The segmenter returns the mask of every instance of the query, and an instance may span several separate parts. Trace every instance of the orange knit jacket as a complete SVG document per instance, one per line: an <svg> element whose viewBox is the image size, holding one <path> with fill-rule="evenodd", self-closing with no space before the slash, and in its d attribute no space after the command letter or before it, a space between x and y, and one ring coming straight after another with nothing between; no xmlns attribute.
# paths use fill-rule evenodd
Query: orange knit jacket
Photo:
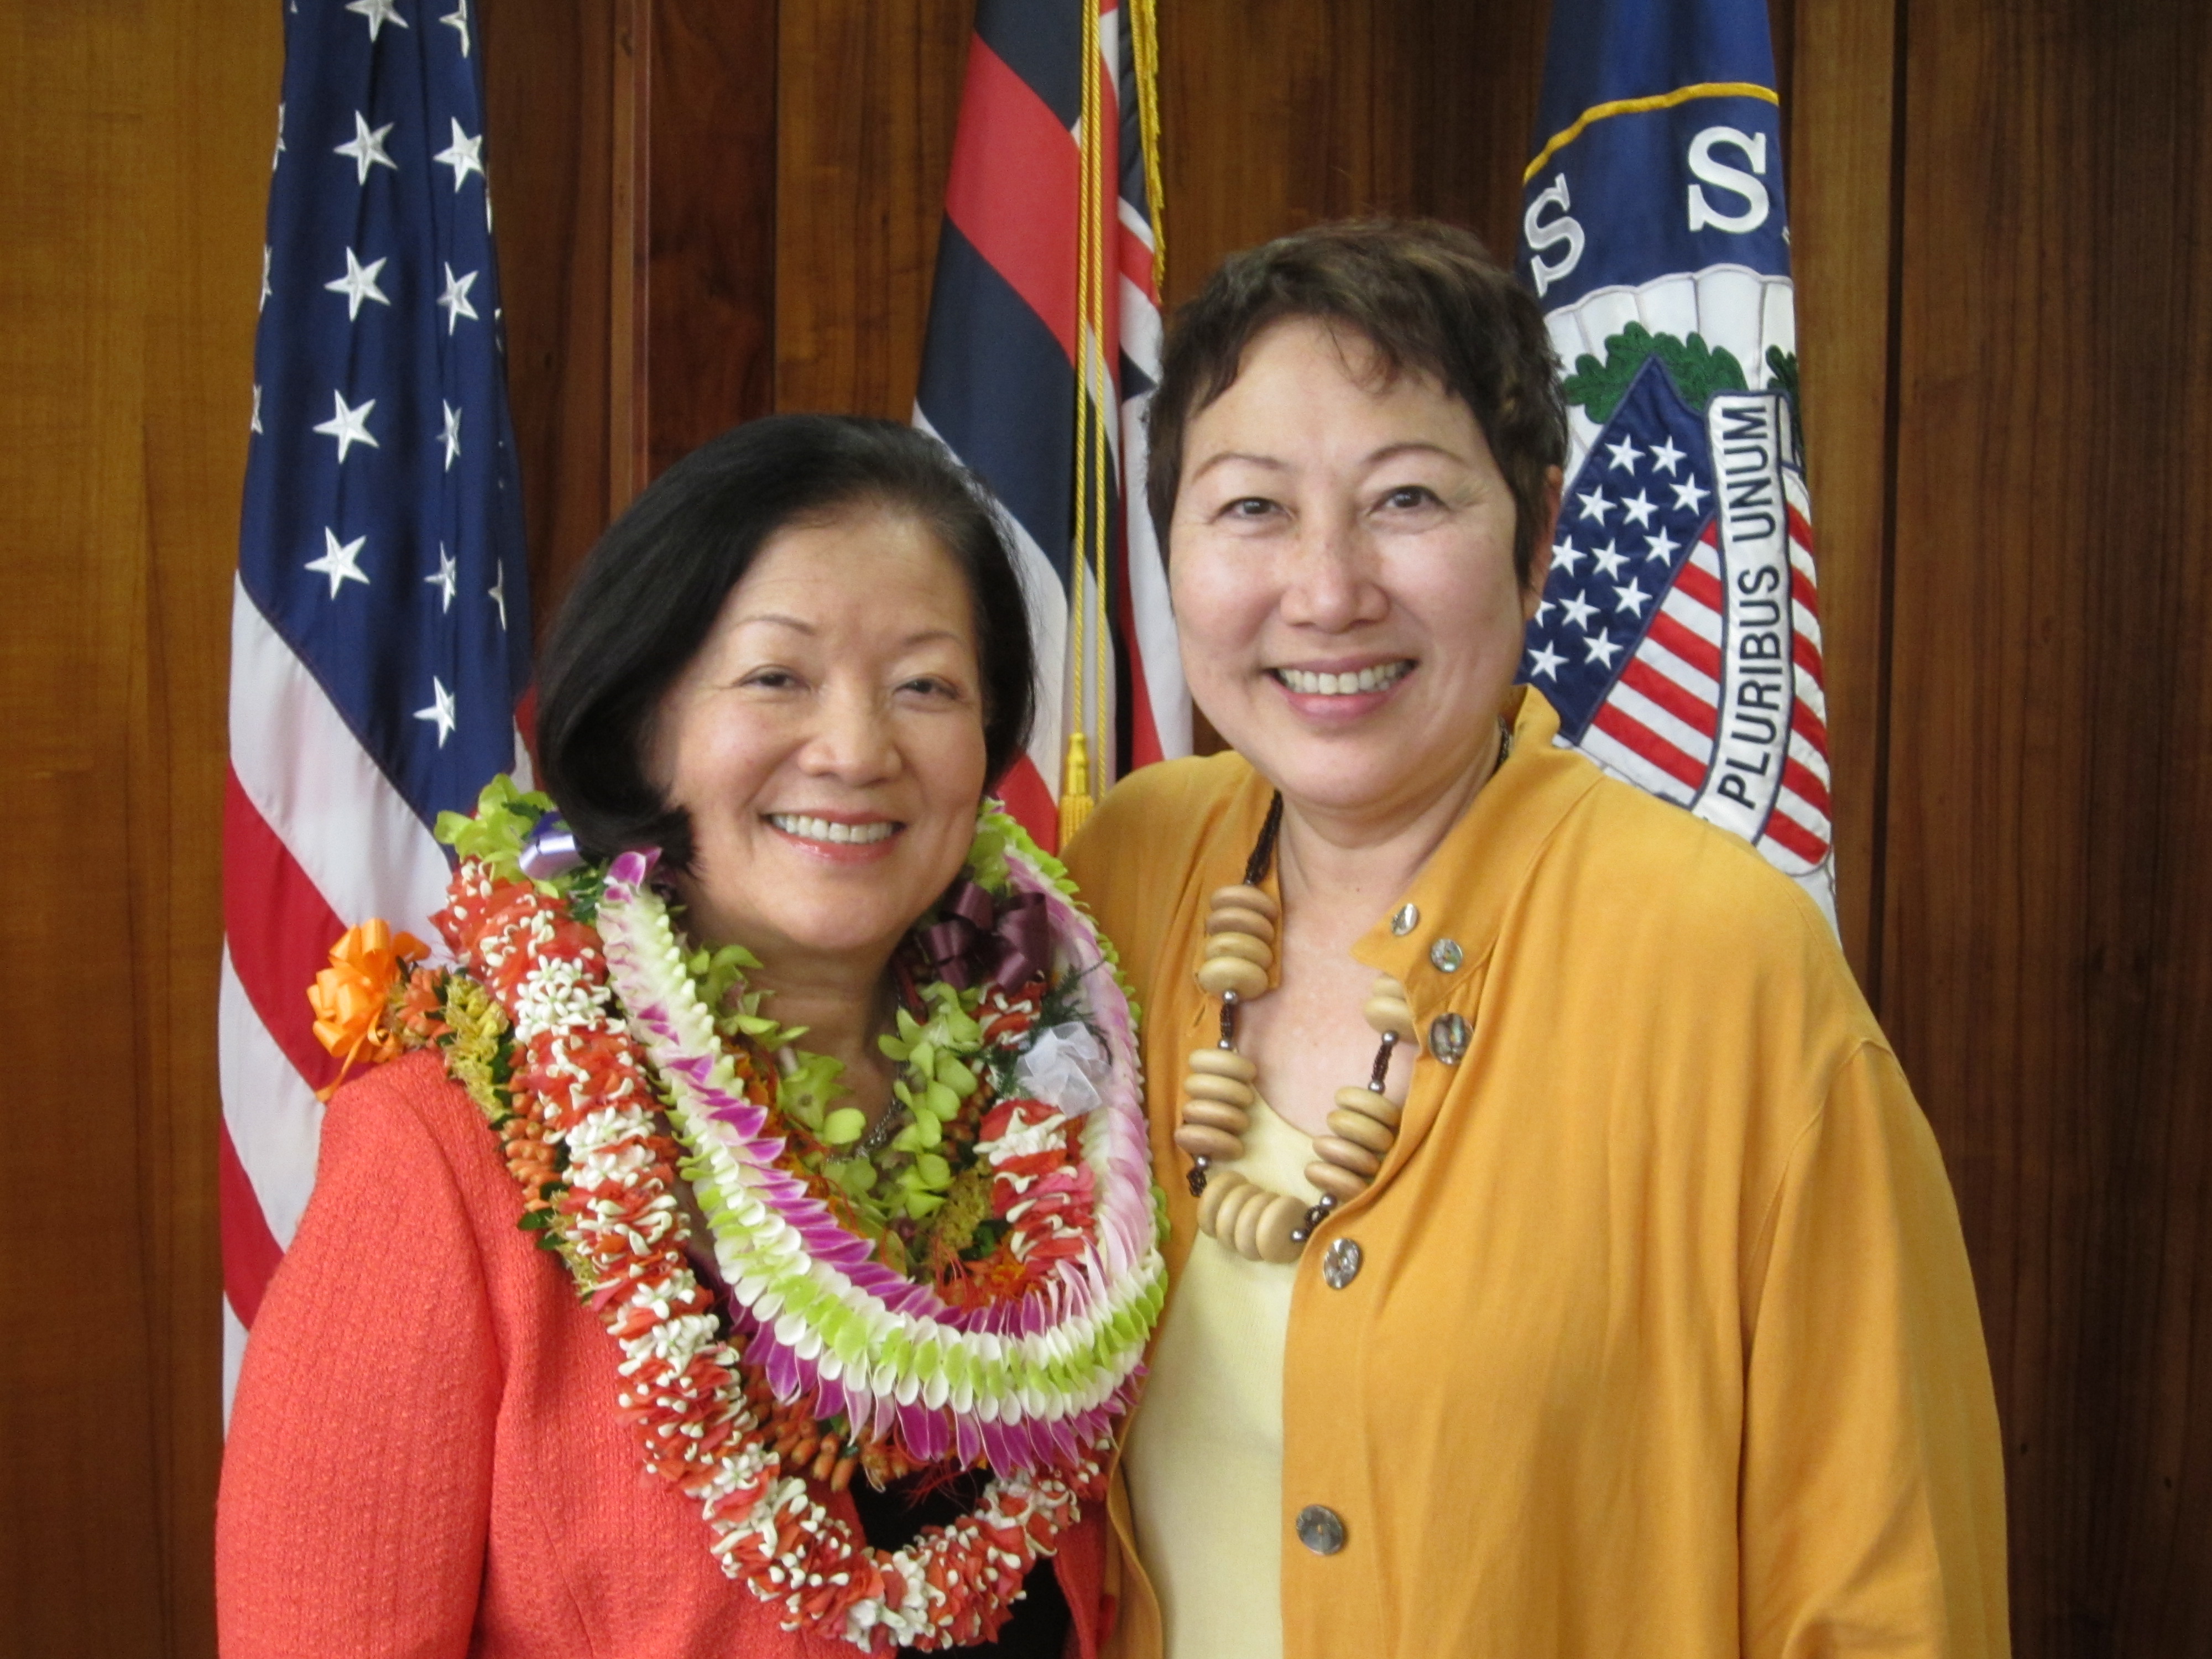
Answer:
<svg viewBox="0 0 2212 1659"><path fill-rule="evenodd" d="M221 1485L216 1568L221 1650L226 1659L619 1656L621 1659L852 1658L856 1650L839 1639L779 1629L778 1611L719 1571L696 1505L645 1468L616 1406L617 1351L556 1261L517 1227L521 1199L475 1105L424 1053L386 1066L336 1095L324 1126L317 1185L298 1233L258 1313L237 1391ZM1084 1659L1095 1656L1102 1623L1103 1516L1094 1510L1068 1536L1055 1563ZM849 1498L826 1500L857 1529Z"/></svg>

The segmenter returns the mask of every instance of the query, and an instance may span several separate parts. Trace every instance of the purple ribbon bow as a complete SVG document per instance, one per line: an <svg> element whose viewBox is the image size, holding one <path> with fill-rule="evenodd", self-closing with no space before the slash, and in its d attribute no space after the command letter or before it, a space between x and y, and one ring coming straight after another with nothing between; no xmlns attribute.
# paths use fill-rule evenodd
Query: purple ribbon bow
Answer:
<svg viewBox="0 0 2212 1659"><path fill-rule="evenodd" d="M540 816L525 844L519 860L524 873L535 880L549 880L586 861L574 834L555 810Z"/></svg>
<svg viewBox="0 0 2212 1659"><path fill-rule="evenodd" d="M920 946L940 978L960 991L987 977L1012 996L1048 968L1051 952L1050 923L1046 901L1042 893L1018 890L1000 902L979 884L963 876L955 881L939 902L940 919L920 932Z"/></svg>

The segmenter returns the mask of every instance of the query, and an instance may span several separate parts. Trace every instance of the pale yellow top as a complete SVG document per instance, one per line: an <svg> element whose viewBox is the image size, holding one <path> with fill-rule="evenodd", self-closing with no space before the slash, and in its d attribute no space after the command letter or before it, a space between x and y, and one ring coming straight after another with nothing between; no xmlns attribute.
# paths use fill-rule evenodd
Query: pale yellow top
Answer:
<svg viewBox="0 0 2212 1659"><path fill-rule="evenodd" d="M1125 1451L1138 1538L1162 1610L1168 1655L1197 1659L1279 1659L1284 1648L1280 1598L1284 1352L1295 1274L1286 1265L1250 1261L1208 1236L1195 1238L1176 1292L1178 1316L1165 1324L1152 1356L1150 1379ZM1313 1142L1262 1103L1257 1106L1237 1171L1258 1185L1311 1201L1319 1196L1303 1179Z"/></svg>
<svg viewBox="0 0 2212 1659"><path fill-rule="evenodd" d="M1353 957L1403 982L1424 1039L1440 1018L1465 1022L1464 1053L1415 1062L1398 1137L1373 1185L1329 1218L1295 1266L1283 1352L1277 1543L1284 1659L2000 1659L2007 1650L2002 1446L1968 1263L1939 1149L1824 920L1799 890L1740 840L1618 782L1553 743L1556 718L1530 694L1515 750L1406 890L1383 902ZM1208 1316L1191 1297L1195 1208L1171 1137L1187 1054L1212 1038L1218 1007L1194 981L1211 890L1239 880L1271 793L1243 761L1225 756L1142 768L1104 800L1066 855L1141 998L1155 1158L1171 1224L1163 1346ZM1176 1571L1150 1547L1137 1559L1127 1504L1116 1498L1117 1656L1150 1659L1168 1646L1147 1576ZM1298 1540L1294 1519L1307 1504L1334 1510L1343 1546L1324 1556ZM1322 1279L1322 1256L1337 1239L1358 1242L1364 1265L1340 1289ZM1176 1474L1182 1492L1219 1475L1218 1456Z"/></svg>

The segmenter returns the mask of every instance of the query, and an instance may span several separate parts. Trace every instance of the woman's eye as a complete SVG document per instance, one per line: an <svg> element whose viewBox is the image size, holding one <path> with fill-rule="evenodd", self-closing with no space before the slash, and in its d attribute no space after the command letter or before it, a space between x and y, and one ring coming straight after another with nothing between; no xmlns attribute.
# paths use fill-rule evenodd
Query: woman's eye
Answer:
<svg viewBox="0 0 2212 1659"><path fill-rule="evenodd" d="M744 677L741 684L746 686L771 690L794 689L799 684L798 677L787 670L772 669L758 670Z"/></svg>
<svg viewBox="0 0 2212 1659"><path fill-rule="evenodd" d="M1437 504L1439 499L1431 489L1421 485L1403 485L1392 489L1384 496L1382 504L1388 507L1398 510L1413 510Z"/></svg>
<svg viewBox="0 0 2212 1659"><path fill-rule="evenodd" d="M957 689L949 681L933 676L921 676L904 682L902 690L934 697L948 698L957 697Z"/></svg>
<svg viewBox="0 0 2212 1659"><path fill-rule="evenodd" d="M1224 510L1226 516L1244 519L1255 519L1266 516L1274 510L1275 503L1265 498L1246 497L1231 501Z"/></svg>

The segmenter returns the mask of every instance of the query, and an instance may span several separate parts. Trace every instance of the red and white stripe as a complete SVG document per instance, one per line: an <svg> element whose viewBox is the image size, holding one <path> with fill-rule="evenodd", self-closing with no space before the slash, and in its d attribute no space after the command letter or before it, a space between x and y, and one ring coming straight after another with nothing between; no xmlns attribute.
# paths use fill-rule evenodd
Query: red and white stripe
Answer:
<svg viewBox="0 0 2212 1659"><path fill-rule="evenodd" d="M1648 633L1595 714L1581 746L1593 759L1632 783L1686 807L1695 801L1713 765L1719 723L1724 623L1723 575L1715 526L1709 525L1664 598ZM1788 520L1792 573L1793 696L1788 754L1776 805L1760 837L1762 851L1791 874L1811 872L1826 858L1832 838L1826 724L1811 528L1793 481Z"/></svg>
<svg viewBox="0 0 2212 1659"><path fill-rule="evenodd" d="M337 1064L316 1042L306 991L336 941L352 923L376 916L434 943L428 916L441 905L449 871L445 854L361 744L306 665L269 623L240 583L234 586L230 699L230 762L225 813L225 941L219 1002L219 1044L222 1120L219 1149L224 1271L226 1413L247 1331L312 1191L323 1109L314 1093L337 1076ZM517 740L517 776L527 782L528 757Z"/></svg>

